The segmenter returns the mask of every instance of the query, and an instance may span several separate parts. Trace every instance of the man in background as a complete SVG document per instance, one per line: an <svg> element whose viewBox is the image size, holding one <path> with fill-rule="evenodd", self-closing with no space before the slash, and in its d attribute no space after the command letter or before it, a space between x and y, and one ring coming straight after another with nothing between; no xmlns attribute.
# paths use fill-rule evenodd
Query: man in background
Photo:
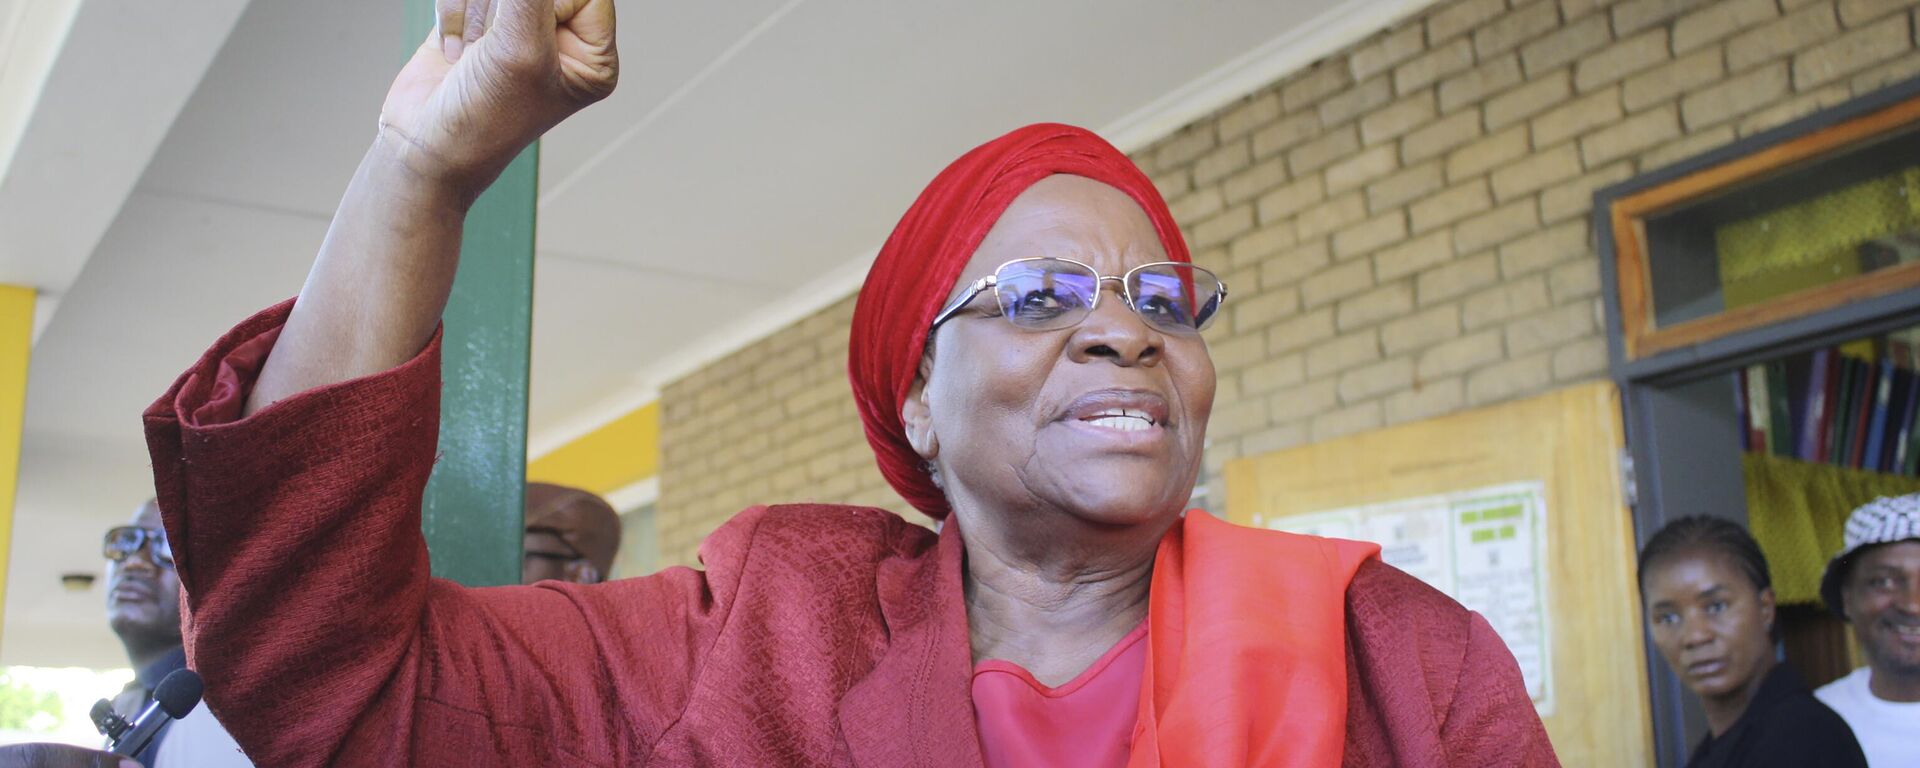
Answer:
<svg viewBox="0 0 1920 768"><path fill-rule="evenodd" d="M1893 498L1879 498L1853 511L1847 523L1841 552L1829 563L1820 588L1824 602L1851 624L1869 665L1816 690L1816 697L1844 718L1873 768L1920 766L1920 493Z"/></svg>
<svg viewBox="0 0 1920 768"><path fill-rule="evenodd" d="M151 701L155 689L168 674L187 667L181 632L180 586L156 501L148 500L137 509L129 525L111 528L103 539L103 554L107 560L107 622L123 644L137 677L113 702L115 711L130 721ZM136 758L147 768L226 768L252 765L205 705L200 705L182 720L167 724Z"/></svg>
<svg viewBox="0 0 1920 768"><path fill-rule="evenodd" d="M584 584L600 583L610 575L621 537L621 522L610 504L598 496L583 490L545 483L534 482L527 485L524 538L522 584L551 579Z"/></svg>

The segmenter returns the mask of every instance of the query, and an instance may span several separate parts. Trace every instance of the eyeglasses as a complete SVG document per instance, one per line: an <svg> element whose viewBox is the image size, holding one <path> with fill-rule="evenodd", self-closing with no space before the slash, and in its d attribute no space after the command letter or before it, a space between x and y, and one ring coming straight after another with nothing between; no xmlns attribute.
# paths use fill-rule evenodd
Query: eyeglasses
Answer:
<svg viewBox="0 0 1920 768"><path fill-rule="evenodd" d="M102 555L108 560L117 563L123 562L143 549L147 549L149 561L160 566L170 568L174 565L173 555L164 530L134 526L120 526L111 529L104 535Z"/></svg>
<svg viewBox="0 0 1920 768"><path fill-rule="evenodd" d="M561 553L525 550L522 557L530 559L541 559L562 562L567 562L586 559L585 555L581 553L567 541L562 531L555 528L543 526L532 526L525 529L526 534L548 534L567 552Z"/></svg>
<svg viewBox="0 0 1920 768"><path fill-rule="evenodd" d="M1118 281L1127 306L1155 329L1178 334L1195 334L1209 326L1227 295L1227 288L1211 271L1181 262L1157 262L1136 266L1120 276L1100 275L1093 267L1070 259L1044 257L1013 260L999 266L993 274L972 282L966 291L936 315L928 334L955 315L982 292L992 289L998 313L1018 328L1041 331L1069 328L1083 321L1097 307L1104 282Z"/></svg>

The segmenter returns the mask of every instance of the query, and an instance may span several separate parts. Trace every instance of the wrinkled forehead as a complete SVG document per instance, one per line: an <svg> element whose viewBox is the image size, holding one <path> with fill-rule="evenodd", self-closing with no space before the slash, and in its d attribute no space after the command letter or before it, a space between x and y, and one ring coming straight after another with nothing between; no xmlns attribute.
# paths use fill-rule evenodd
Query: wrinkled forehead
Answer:
<svg viewBox="0 0 1920 768"><path fill-rule="evenodd" d="M1118 275L1139 264L1168 260L1167 251L1147 214L1133 198L1113 186L1081 176L1058 174L1039 180L1017 196L996 221L977 248L953 288L954 293L1008 261L1021 258L1044 257L1066 258L1086 263L1103 274Z"/></svg>

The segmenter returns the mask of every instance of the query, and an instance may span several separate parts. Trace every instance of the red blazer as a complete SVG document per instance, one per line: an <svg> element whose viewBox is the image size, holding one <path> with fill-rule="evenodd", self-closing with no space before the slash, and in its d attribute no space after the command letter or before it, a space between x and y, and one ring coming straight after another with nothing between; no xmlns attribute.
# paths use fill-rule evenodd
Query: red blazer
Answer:
<svg viewBox="0 0 1920 768"><path fill-rule="evenodd" d="M290 309L290 301L251 318L226 335L144 414L156 483L185 596L183 625L192 666L206 678L206 701L257 764L278 766L667 765L975 766L981 759L970 698L971 658L955 528L938 536L882 510L824 505L754 507L722 526L702 546L703 571L684 568L588 587L560 584L470 589L430 577L418 509L437 445L439 342L390 372L312 390L238 420L245 393ZM1369 560L1347 589L1347 766L1510 766L1557 765L1511 657L1484 620L1399 570Z"/></svg>

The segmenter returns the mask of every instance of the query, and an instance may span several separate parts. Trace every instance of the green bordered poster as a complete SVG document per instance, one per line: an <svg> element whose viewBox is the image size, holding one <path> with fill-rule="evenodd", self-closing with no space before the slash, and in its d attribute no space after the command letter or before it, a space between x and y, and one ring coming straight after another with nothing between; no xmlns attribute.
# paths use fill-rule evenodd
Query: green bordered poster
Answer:
<svg viewBox="0 0 1920 768"><path fill-rule="evenodd" d="M1532 701L1543 716L1553 713L1552 643L1547 601L1545 488L1541 482L1523 482L1270 518L1256 514L1254 524L1277 530L1373 542L1382 546L1382 560L1418 578L1484 616L1516 658Z"/></svg>

